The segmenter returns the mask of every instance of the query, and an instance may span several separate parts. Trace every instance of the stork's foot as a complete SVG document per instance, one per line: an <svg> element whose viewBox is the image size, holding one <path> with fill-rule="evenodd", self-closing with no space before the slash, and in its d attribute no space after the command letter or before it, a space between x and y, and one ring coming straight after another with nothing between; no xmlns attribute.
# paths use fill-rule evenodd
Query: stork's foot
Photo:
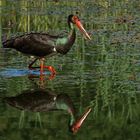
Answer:
<svg viewBox="0 0 140 140"><path fill-rule="evenodd" d="M51 73L49 79L53 79L55 77L56 73L55 69L51 66L45 66L44 63L45 59L43 58L44 57L40 58L40 66L34 67L33 65L38 59L39 58L34 59L30 64L28 67L30 70L40 69L40 75L42 80L42 77L45 77L43 76L44 74L44 69L48 69Z"/></svg>
<svg viewBox="0 0 140 140"><path fill-rule="evenodd" d="M50 66L44 66L42 67L29 67L29 70L33 70L40 69L40 73L41 77L45 75L44 74L45 69L48 69L50 72L50 77L53 77L48 79L53 79L54 76L55 78L56 73L56 69L55 71L54 67Z"/></svg>
<svg viewBox="0 0 140 140"><path fill-rule="evenodd" d="M44 68L48 69L51 73L51 74L55 75L56 74L56 70L51 66L44 66Z"/></svg>
<svg viewBox="0 0 140 140"><path fill-rule="evenodd" d="M48 69L51 73L49 77L49 80L52 80L55 76L56 74L56 70L51 66L45 66L42 68Z"/></svg>
<svg viewBox="0 0 140 140"><path fill-rule="evenodd" d="M51 74L55 75L53 74L56 74L56 69L55 71L54 67L50 66L43 66L43 68L41 67L29 67L28 66L29 70L33 70L40 69L40 70L43 74L44 70L44 69L48 69L51 73Z"/></svg>

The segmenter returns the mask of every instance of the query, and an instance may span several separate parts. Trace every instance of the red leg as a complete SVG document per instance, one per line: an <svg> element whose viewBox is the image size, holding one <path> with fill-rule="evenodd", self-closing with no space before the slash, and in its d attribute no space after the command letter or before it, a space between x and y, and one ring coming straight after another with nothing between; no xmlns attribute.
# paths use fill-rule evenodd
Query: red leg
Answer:
<svg viewBox="0 0 140 140"><path fill-rule="evenodd" d="M40 71L42 75L44 70L44 69L48 69L51 73L51 74L55 75L53 74L57 74L56 73L55 69L51 66L45 66L44 64L44 60L46 59L42 58L40 60Z"/></svg>
<svg viewBox="0 0 140 140"><path fill-rule="evenodd" d="M44 58L41 58L40 61L40 75L43 75L44 69Z"/></svg>
<svg viewBox="0 0 140 140"><path fill-rule="evenodd" d="M55 69L51 66L44 66L44 68L47 68L51 73L52 74L56 74L56 73Z"/></svg>
<svg viewBox="0 0 140 140"><path fill-rule="evenodd" d="M44 69L48 69L51 73L50 77L49 78L50 80L54 78L56 74L56 73L55 69L51 66L44 66L44 60L46 59L42 58L40 60L40 75L43 75Z"/></svg>
<svg viewBox="0 0 140 140"><path fill-rule="evenodd" d="M44 58L40 58L40 65L39 67L33 67L33 65L39 58L37 58L33 61L32 61L28 67L28 68L32 70L33 69L40 68L40 73L41 77L43 77L44 69L48 69L51 73L50 77L49 78L49 79L53 79L55 77L56 73L55 69L51 66L44 66L44 61L45 59Z"/></svg>
<svg viewBox="0 0 140 140"><path fill-rule="evenodd" d="M56 74L56 73L55 69L51 66L44 66L44 68L47 68L51 73L50 77L49 75L49 80L55 79L54 78Z"/></svg>

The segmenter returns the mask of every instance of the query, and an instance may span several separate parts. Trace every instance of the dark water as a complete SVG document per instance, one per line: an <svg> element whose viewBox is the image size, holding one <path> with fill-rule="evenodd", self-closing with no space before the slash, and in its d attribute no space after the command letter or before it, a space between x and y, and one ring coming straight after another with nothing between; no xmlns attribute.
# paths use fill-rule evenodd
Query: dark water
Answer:
<svg viewBox="0 0 140 140"><path fill-rule="evenodd" d="M69 53L64 56L56 56L47 60L46 64L54 66L57 72L55 79L49 80L50 72L46 72L45 81L40 81L38 71L29 71L27 68L30 58L13 50L0 48L0 140L28 140L61 139L94 140L138 140L140 136L140 82L140 33L139 2L137 1L122 0L118 1L90 1L92 0L82 1L77 0L75 1L47 1L43 0L39 1L33 1L31 0L23 1L4 0L0 2L0 12L1 16L0 27L0 33L3 39L30 31L44 31L58 34L59 32L64 33L67 28L67 16L72 13L78 14L88 32L89 32L93 40L89 41L85 40L81 34L77 30L77 38L75 43ZM20 110L17 108L11 106L5 101L5 97L17 96L29 92L38 90L38 88L42 88L46 91L52 92L56 95L66 95L76 110L76 115L79 116L90 106L92 110L80 129L77 134L73 135L68 128L68 124L70 116L66 109L62 111L44 112L34 112L27 110ZM37 78L31 78L34 74ZM28 101L31 97L26 97Z"/></svg>

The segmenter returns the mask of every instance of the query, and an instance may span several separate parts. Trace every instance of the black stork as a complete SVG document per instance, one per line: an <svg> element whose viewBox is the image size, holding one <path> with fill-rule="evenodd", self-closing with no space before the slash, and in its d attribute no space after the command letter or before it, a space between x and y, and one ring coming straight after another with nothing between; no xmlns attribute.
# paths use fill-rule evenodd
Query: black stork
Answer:
<svg viewBox="0 0 140 140"><path fill-rule="evenodd" d="M40 89L29 89L31 90L22 91L22 93L16 96L10 97L5 97L4 100L7 103L11 106L12 106L18 109L23 110L34 112L41 112L58 111L67 111L70 116L69 124L69 128L70 132L76 133L79 129L91 110L91 108L88 108L79 119L76 119L76 112L73 103L71 99L68 95L64 94L57 94L53 91L49 89L45 90L45 89L38 88Z"/></svg>
<svg viewBox="0 0 140 140"><path fill-rule="evenodd" d="M74 43L76 38L76 33L74 25L79 28L79 29L85 36L85 38L91 40L91 38L86 31L81 23L79 18L75 15L69 15L68 18L68 25L70 30L67 37L58 36L50 35L46 33L28 33L20 36L14 37L2 42L4 48L12 48L17 50L18 51L35 57L34 61L31 62L28 67L30 68L28 69L40 68L40 73L43 73L43 69L46 68L52 73L55 74L55 69L51 66L46 66L44 65L44 61L46 56L51 56L58 53L65 55L70 49ZM40 61L40 66L38 67L33 67L33 64L39 59Z"/></svg>

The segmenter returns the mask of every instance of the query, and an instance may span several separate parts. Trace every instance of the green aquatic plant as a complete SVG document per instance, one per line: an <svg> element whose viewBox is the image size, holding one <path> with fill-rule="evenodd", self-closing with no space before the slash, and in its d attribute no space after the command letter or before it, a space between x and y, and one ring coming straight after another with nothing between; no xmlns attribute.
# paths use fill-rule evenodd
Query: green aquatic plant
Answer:
<svg viewBox="0 0 140 140"><path fill-rule="evenodd" d="M37 31L49 32L53 34L59 34L60 30L65 30L67 26L66 22L59 19L63 19L72 13L76 13L82 17L85 24L85 28L89 30L93 39L90 43L86 43L84 39L82 39L78 33L76 41L74 46L67 56L63 57L54 57L52 60L48 59L47 62L51 65L55 66L59 71L56 77L53 81L49 81L45 86L63 93L69 94L75 102L76 108L81 113L88 106L92 107L92 111L83 127L79 132L79 134L73 137L67 131L67 114L60 115L60 113L46 115L42 114L36 116L37 121L32 121L38 126L40 121L43 125L46 121L48 124L41 129L26 125L26 122L29 121L29 116L34 120L35 120L35 116L31 114L21 115L21 126L22 132L16 127L20 124L17 117L20 113L8 107L2 102L0 104L1 109L0 126L0 133L3 139L17 139L19 140L28 137L28 139L46 139L46 135L50 139L72 139L74 138L82 140L86 138L93 139L98 139L102 140L106 139L110 140L115 139L132 139L137 140L140 135L140 128L139 93L139 61L140 57L139 52L139 1L120 0L118 1L114 0L110 1L103 0L95 1L75 1L63 0L58 2L41 0L42 1L14 1L5 0L1 1L1 7L0 11L1 15L1 19L0 24L1 30L0 34L8 37L26 32ZM11 96L33 86L26 76L20 77L12 77L6 78L0 77L1 92L1 96ZM29 61L26 57L18 53L8 52L6 56L5 54L0 55L1 68L11 68L9 67L21 68L26 67L25 61ZM53 132L56 131L56 136ZM16 64L12 62L19 62Z"/></svg>

